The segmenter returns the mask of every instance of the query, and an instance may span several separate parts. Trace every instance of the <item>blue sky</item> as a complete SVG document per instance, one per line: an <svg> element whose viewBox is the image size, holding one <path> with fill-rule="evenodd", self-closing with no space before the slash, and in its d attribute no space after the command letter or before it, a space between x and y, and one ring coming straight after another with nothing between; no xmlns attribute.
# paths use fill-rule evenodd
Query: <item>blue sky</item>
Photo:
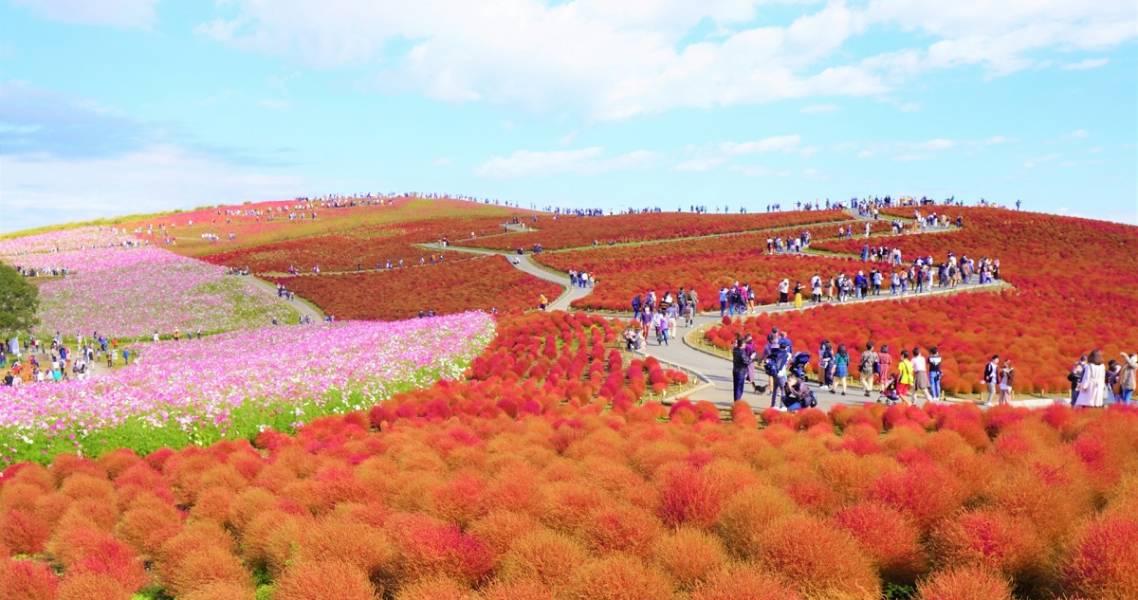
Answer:
<svg viewBox="0 0 1138 600"><path fill-rule="evenodd" d="M1132 0L899 1L601 0L387 1L222 0L211 2L156 0L0 0L0 231L93 217L238 201L366 191L449 192L529 204L602 207L766 204L881 194L1024 201L1025 208L1138 223L1138 9Z"/></svg>

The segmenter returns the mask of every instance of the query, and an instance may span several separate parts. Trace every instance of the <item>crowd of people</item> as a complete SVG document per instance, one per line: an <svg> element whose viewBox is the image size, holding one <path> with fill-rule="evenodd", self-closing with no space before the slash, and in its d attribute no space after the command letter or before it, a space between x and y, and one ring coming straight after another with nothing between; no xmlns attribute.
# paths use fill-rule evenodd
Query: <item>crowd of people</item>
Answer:
<svg viewBox="0 0 1138 600"><path fill-rule="evenodd" d="M76 337L73 351L64 341L58 331L48 345L36 337L12 337L6 343L0 344L0 371L4 372L0 381L6 386L16 386L34 383L45 383L87 379L97 363L105 363L107 368L113 368L120 363L129 365L135 354L128 346L120 346L119 341L95 332L89 338L81 334Z"/></svg>
<svg viewBox="0 0 1138 600"><path fill-rule="evenodd" d="M1070 402L1072 406L1099 407L1115 403L1129 404L1133 398L1138 370L1138 353L1121 353L1119 359L1104 360L1102 350L1096 349L1082 355L1069 372L1067 378L1071 385Z"/></svg>
<svg viewBox="0 0 1138 600"><path fill-rule="evenodd" d="M631 350L641 350L650 333L654 333L658 344L667 346L681 326L691 327L698 309L699 296L694 288L680 287L678 292L667 291L658 296L655 290L635 295L631 301L634 322L638 323L638 327L633 327L636 331L625 331L626 346Z"/></svg>

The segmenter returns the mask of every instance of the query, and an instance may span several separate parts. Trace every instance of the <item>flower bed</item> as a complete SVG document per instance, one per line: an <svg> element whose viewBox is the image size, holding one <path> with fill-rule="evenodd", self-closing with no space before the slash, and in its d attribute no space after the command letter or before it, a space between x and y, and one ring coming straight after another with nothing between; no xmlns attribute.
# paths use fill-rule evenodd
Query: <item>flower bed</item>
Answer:
<svg viewBox="0 0 1138 600"><path fill-rule="evenodd" d="M268 327L192 340L160 342L133 348L142 355L135 364L96 379L0 388L0 450L6 463L16 459L45 459L65 451L96 453L121 446L145 451L231 437L250 437L265 426L287 429L319 415L365 408L409 387L460 375L472 358L489 342L493 331L492 320L483 313L390 323L348 322L330 325Z"/></svg>
<svg viewBox="0 0 1138 600"><path fill-rule="evenodd" d="M0 239L0 259L17 264L22 264L14 257L30 254L53 253L72 250L80 250L96 248L119 247L125 242L135 241L133 237L128 235L123 228L105 227L76 227L76 228L56 230L27 236Z"/></svg>
<svg viewBox="0 0 1138 600"><path fill-rule="evenodd" d="M501 225L514 215L526 215L530 212L508 207L444 198L429 199L403 195L380 204L349 206L332 208L321 202L308 203L303 201L267 202L208 208L147 218L123 226L155 244L162 244L168 236L176 239L176 252L198 257L247 250L257 257L257 248L289 241L333 236L365 238L381 238L406 232L414 234L409 242L434 242L444 235L452 239L467 238L473 230L478 236L501 233ZM344 261L345 267L354 268L357 256L332 258ZM218 240L203 239L203 233L219 236ZM285 257L283 266L269 270L284 271L288 265ZM294 213L300 218L290 220L289 215ZM315 247L328 245L313 241ZM315 211L317 219L310 218Z"/></svg>
<svg viewBox="0 0 1138 600"><path fill-rule="evenodd" d="M1101 346L1107 359L1138 350L1138 262L1138 256L1131 249L1138 246L1138 228L1109 223L995 209L950 209L944 214L965 216L965 229L952 233L882 237L872 242L901 248L906 261L929 254L942 261L950 250L978 260L984 256L1002 259L1001 276L1016 288L999 294L971 294L860 306L832 307L806 313L765 316L708 330L707 339L718 346L727 348L735 333L744 331L763 336L773 325L790 331L796 344L815 352L822 338L847 345L852 355L868 341L890 344L896 354L901 348L939 346L946 359L945 389L959 394L979 391L983 366L993 353L1015 360L1017 391L1059 393L1068 390L1066 375L1080 354ZM839 252L859 253L864 240L821 242L817 247Z"/></svg>
<svg viewBox="0 0 1138 600"><path fill-rule="evenodd" d="M551 302L563 291L560 286L529 275L513 267L502 256L484 256L461 261L396 269L390 271L329 275L272 278L317 305L327 314L346 319L402 319L416 316L421 311L433 310L437 315L472 310L496 311L503 313L537 309L541 293Z"/></svg>
<svg viewBox="0 0 1138 600"><path fill-rule="evenodd" d="M0 480L0 553L0 589L22 599L127 598L138 589L151 597L312 599L436 598L761 599L839 598L878 600L886 588L899 597L1006 599L1043 597L1128 598L1138 583L1131 566L1138 557L1138 485L1138 414L1131 410L1075 412L1063 406L1036 412L1013 409L866 407L765 414L761 430L747 409L733 424L720 424L716 410L682 402L664 424L659 404L603 413L595 405L557 404L518 413L495 403L497 392L525 386L518 380L490 391L482 381L440 384L435 394L414 393L371 412L320 419L291 436L265 431L252 445L243 441L140 456L123 450L95 459L60 457L50 468L27 464L8 469Z"/></svg>
<svg viewBox="0 0 1138 600"><path fill-rule="evenodd" d="M115 247L21 256L24 266L64 266L72 270L68 277L40 282L40 333L51 335L58 331L66 335L98 333L106 335L133 337L149 335L156 331L166 335L174 330L212 332L267 325L275 316L280 322L296 322L298 313L274 294L257 286L248 279L227 275L223 268L152 247L132 248Z"/></svg>
<svg viewBox="0 0 1138 600"><path fill-rule="evenodd" d="M551 216L542 214L536 222L526 219L525 225L535 227L537 231L459 242L463 245L501 250L528 249L539 242L547 250L640 241L718 234L812 224L828 224L849 220L849 215L842 210L725 215L699 215L691 213L652 213L595 217Z"/></svg>

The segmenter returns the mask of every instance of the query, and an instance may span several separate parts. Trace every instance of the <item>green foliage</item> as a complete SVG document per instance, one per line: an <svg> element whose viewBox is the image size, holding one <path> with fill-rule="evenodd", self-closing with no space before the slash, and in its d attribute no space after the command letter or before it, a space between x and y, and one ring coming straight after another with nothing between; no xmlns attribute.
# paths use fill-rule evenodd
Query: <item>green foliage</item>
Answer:
<svg viewBox="0 0 1138 600"><path fill-rule="evenodd" d="M17 271L13 268L0 263L0 335L5 336L28 331L38 323L36 312L39 304L38 289Z"/></svg>

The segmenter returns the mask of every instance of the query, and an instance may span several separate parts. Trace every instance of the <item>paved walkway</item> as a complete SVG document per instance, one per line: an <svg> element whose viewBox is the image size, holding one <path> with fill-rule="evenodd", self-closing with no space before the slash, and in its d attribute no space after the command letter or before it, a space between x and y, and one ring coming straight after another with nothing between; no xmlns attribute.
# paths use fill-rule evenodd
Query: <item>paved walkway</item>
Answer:
<svg viewBox="0 0 1138 600"><path fill-rule="evenodd" d="M318 307L299 296L295 296L294 300L284 300L302 316L306 315L315 322L319 322L323 320L325 315ZM248 276L251 282L255 285L276 296L277 291L276 284L259 278L254 276Z"/></svg>
<svg viewBox="0 0 1138 600"><path fill-rule="evenodd" d="M691 328L681 327L678 339L674 339L666 346L657 344L651 335L644 353L688 371L710 384L689 394L693 400L707 400L726 409L733 404L733 395L730 360L698 344L706 328L722 321L718 313L703 313L695 317ZM571 286L568 276L538 264L528 255L506 255L515 267L538 278L561 285L565 291L550 305L549 310L571 310L571 303L590 294L593 289ZM865 299L848 301L842 304L903 301L939 295L998 290L1010 286L1002 281L988 284L967 284L952 288L937 288L921 294L871 296ZM875 392L866 398L863 388L851 386L846 395L826 390L819 386L811 384L820 408L827 410L837 404L859 404L875 402L880 394ZM757 412L770 406L770 392L759 394L748 384L744 398ZM750 314L773 314L799 310L787 305L762 305ZM501 254L492 250L451 246L450 250L483 254ZM599 313L609 317L631 319L631 313L610 313ZM801 310L809 310L834 303L808 304ZM761 381L766 381L760 367L758 375ZM1050 404L1046 399L1038 403ZM423 247L438 248L431 244ZM928 233L944 230L927 230ZM817 349L807 349L813 353ZM851 377L851 383L857 378Z"/></svg>

